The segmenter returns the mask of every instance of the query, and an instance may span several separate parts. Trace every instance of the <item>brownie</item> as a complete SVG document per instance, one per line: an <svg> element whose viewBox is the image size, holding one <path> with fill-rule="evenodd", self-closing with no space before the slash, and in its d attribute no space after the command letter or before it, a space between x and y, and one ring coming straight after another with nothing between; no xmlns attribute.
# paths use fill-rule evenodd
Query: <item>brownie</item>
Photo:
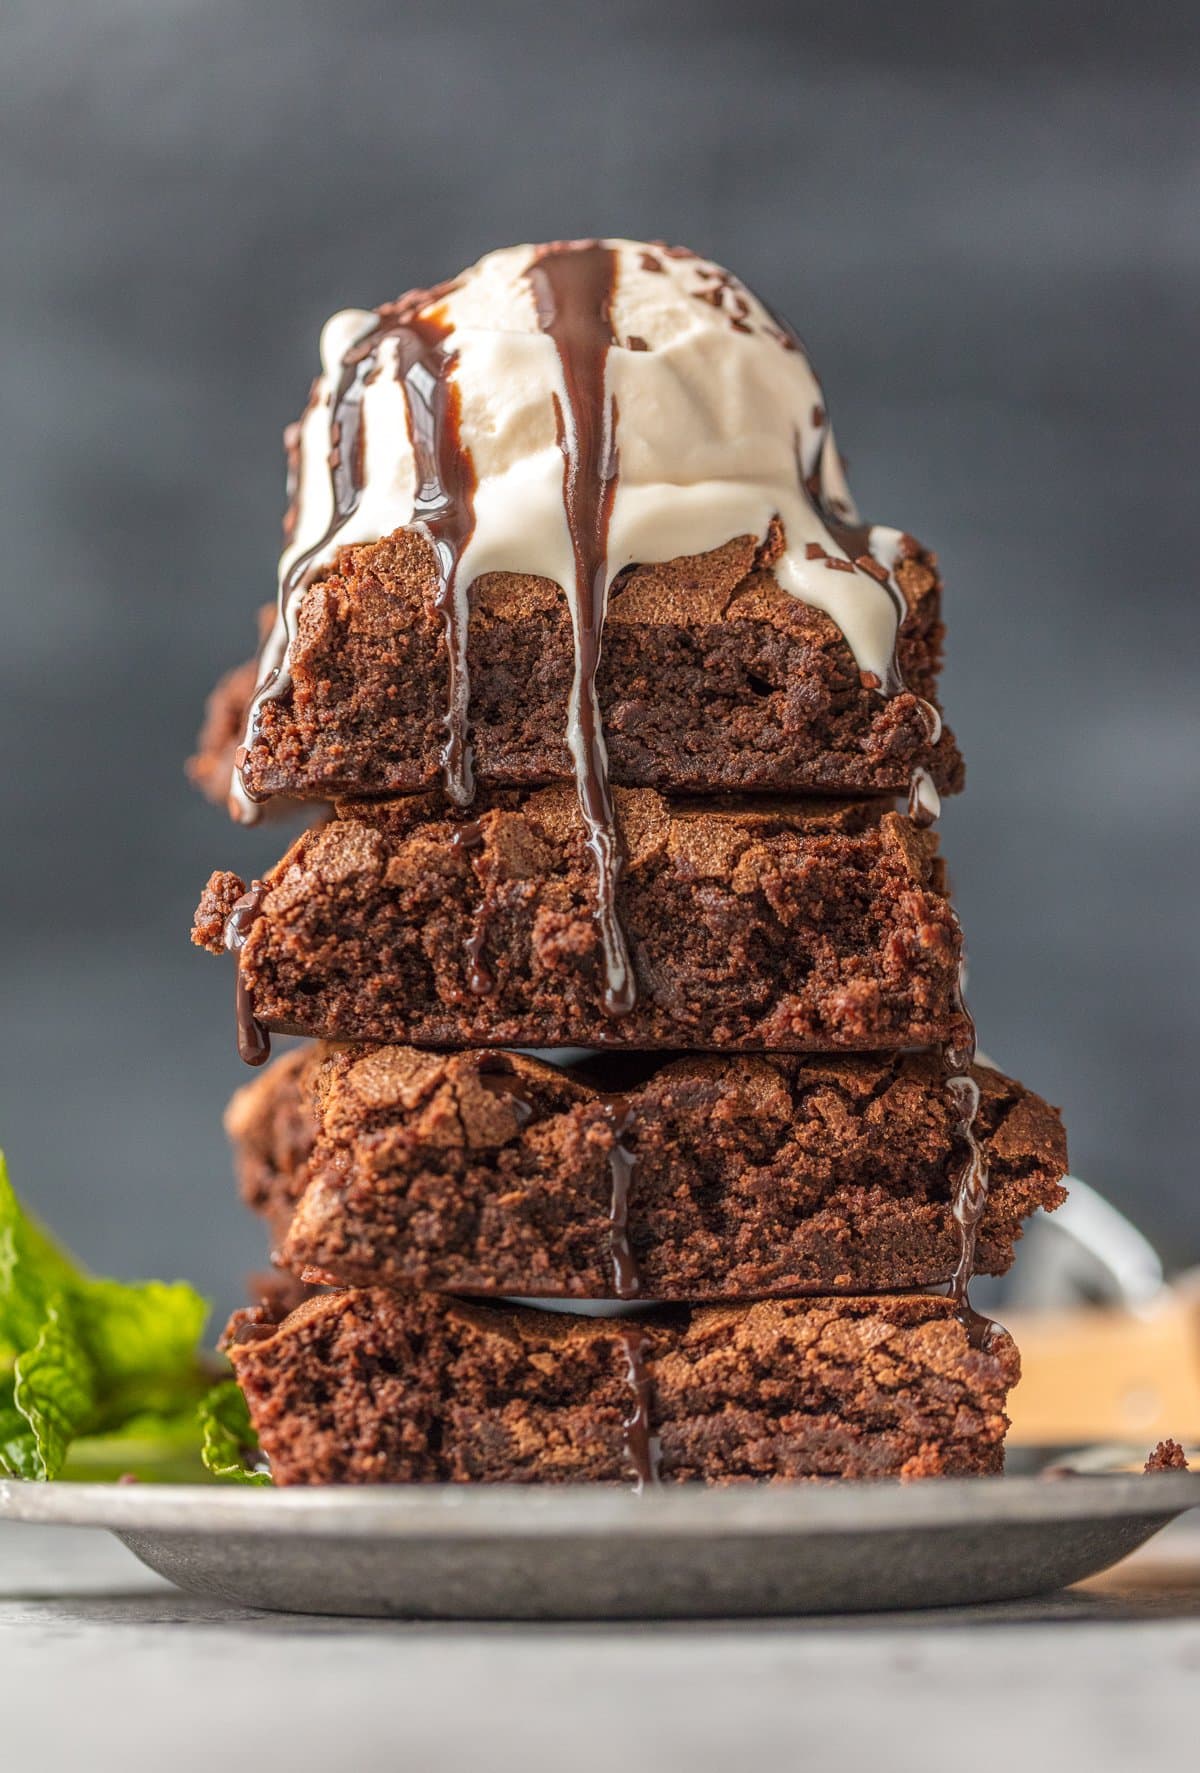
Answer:
<svg viewBox="0 0 1200 1773"><path fill-rule="evenodd" d="M1158 1442L1145 1461L1144 1470L1147 1475L1167 1471L1186 1471L1190 1468L1182 1446L1171 1437Z"/></svg>
<svg viewBox="0 0 1200 1773"><path fill-rule="evenodd" d="M297 1204L306 1187L315 1129L311 1095L312 1075L324 1052L305 1045L286 1052L249 1085L235 1093L225 1112L225 1130L235 1150L239 1191L245 1206L265 1220L274 1255L285 1239Z"/></svg>
<svg viewBox="0 0 1200 1773"><path fill-rule="evenodd" d="M223 805L228 799L235 755L244 735L248 708L258 681L257 656L223 675L208 697L195 754L185 763L187 778L210 800ZM258 612L258 643L260 651L271 630L275 613L273 606L263 606Z"/></svg>
<svg viewBox="0 0 1200 1773"><path fill-rule="evenodd" d="M437 793L340 807L331 821L302 834L237 917L242 1005L266 1028L327 1038L424 1044L810 1050L879 1050L930 1044L964 1032L957 982L961 942L933 836L875 802L669 800L648 789L616 791L617 820L626 860L616 899L637 985L637 1003L622 1017L607 1014L593 861L572 787L490 792L467 821ZM220 953L227 919L245 888L236 875L214 874L197 910L193 940Z"/></svg>
<svg viewBox="0 0 1200 1773"><path fill-rule="evenodd" d="M285 1265L334 1283L481 1294L696 1300L929 1286L950 1279L959 1251L950 1195L964 1157L937 1057L930 1054L837 1058L750 1055L641 1062L618 1054L566 1069L524 1055L482 1050L443 1055L403 1047L317 1048L286 1056L237 1094L227 1115L244 1200L266 1218ZM976 1130L991 1168L990 1192L977 1247L979 1272L1006 1272L1025 1216L1061 1204L1067 1151L1058 1113L1019 1084L981 1065Z"/></svg>
<svg viewBox="0 0 1200 1773"><path fill-rule="evenodd" d="M207 699L202 727L198 736L196 753L187 761L186 772L189 780L212 802L223 805L229 797L234 755L242 742L249 704L257 682L257 661L249 660L225 674L218 682Z"/></svg>
<svg viewBox="0 0 1200 1773"><path fill-rule="evenodd" d="M908 612L899 634L898 657L909 692L888 700L864 683L848 646L830 617L784 592L769 569L781 543L775 534L762 550L744 536L707 555L627 569L611 590L598 683L613 782L675 791L754 790L903 794L916 767L927 768L943 793L962 787L962 761L950 733L933 745L919 698L934 701L941 654L940 588L933 555L914 551L897 569ZM302 597L292 655L292 687L263 706L260 738L249 752L245 780L253 795L319 799L393 795L439 784L449 666L431 548L419 531L401 530L377 543L346 549ZM573 661L572 630L564 592L548 580L509 573L484 575L472 589L468 652L471 738L478 781L495 786L531 786L571 778L564 732ZM227 676L214 693L190 774L211 799L225 801L256 675L253 664Z"/></svg>
<svg viewBox="0 0 1200 1773"><path fill-rule="evenodd" d="M622 1320L572 1317L379 1290L352 1290L314 1298L277 1325L265 1311L237 1313L227 1333L227 1348L276 1483L533 1482L733 1482L997 1473L1002 1469L1006 1394L1020 1374L1017 1350L1006 1333L992 1326L977 1347L947 1299L917 1296L774 1301L739 1307L665 1308L665 1314Z"/></svg>
<svg viewBox="0 0 1200 1773"><path fill-rule="evenodd" d="M259 1309L274 1322L280 1320L306 1300L325 1290L304 1282L296 1275L275 1267L266 1271L253 1273L246 1278L245 1295L254 1307Z"/></svg>

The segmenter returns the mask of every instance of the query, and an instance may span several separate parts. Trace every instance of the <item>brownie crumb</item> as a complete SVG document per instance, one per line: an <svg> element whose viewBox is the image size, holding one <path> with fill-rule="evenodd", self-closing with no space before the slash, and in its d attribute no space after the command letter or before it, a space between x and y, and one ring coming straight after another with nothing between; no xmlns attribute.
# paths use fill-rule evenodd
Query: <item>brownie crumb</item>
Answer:
<svg viewBox="0 0 1200 1773"><path fill-rule="evenodd" d="M1189 1470L1189 1466L1182 1447L1178 1442L1171 1438L1160 1440L1145 1462L1144 1470L1148 1474L1167 1471Z"/></svg>
<svg viewBox="0 0 1200 1773"><path fill-rule="evenodd" d="M228 918L238 900L244 896L247 887L240 877L231 871L221 870L212 874L204 889L193 920L192 940L195 945L215 954L224 953L224 933Z"/></svg>

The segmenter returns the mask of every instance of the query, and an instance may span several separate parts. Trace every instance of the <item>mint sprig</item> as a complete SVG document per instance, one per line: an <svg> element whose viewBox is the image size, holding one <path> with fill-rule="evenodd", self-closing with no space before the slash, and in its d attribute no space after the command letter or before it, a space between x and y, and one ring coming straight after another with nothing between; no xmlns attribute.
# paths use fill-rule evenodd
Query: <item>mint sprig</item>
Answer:
<svg viewBox="0 0 1200 1773"><path fill-rule="evenodd" d="M240 1470L232 1451L255 1446L248 1415L240 1426L230 1392L241 1395L201 1345L209 1304L185 1282L124 1282L89 1275L21 1206L0 1153L0 1474L35 1480L89 1476L200 1477L206 1469L217 1475L265 1482L263 1474ZM222 1423L227 1439L218 1440L212 1422Z"/></svg>
<svg viewBox="0 0 1200 1773"><path fill-rule="evenodd" d="M244 1396L235 1381L227 1380L212 1388L200 1406L199 1417L202 1435L201 1455L205 1469L215 1476L242 1483L270 1484L270 1474L258 1465L258 1439L252 1425Z"/></svg>

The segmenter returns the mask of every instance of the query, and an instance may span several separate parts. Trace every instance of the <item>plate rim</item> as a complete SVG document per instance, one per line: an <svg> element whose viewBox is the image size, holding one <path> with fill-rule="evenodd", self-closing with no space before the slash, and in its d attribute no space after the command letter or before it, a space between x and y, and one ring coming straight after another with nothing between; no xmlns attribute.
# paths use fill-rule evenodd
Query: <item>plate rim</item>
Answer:
<svg viewBox="0 0 1200 1773"><path fill-rule="evenodd" d="M960 1527L985 1521L1046 1522L1125 1517L1165 1521L1200 1505L1200 1472L1071 1474L1051 1481L1036 1476L935 1479L913 1484L890 1480L832 1486L805 1484L671 1489L647 1494L585 1485L411 1485L274 1489L212 1485L50 1483L0 1478L0 1522L105 1528L118 1533L284 1536L488 1539L622 1537L759 1537Z"/></svg>

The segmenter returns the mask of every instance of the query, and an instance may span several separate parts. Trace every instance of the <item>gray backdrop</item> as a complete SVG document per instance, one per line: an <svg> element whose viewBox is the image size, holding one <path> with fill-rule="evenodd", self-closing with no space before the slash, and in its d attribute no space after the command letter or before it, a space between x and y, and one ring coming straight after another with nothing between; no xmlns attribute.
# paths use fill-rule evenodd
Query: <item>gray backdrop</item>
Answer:
<svg viewBox="0 0 1200 1773"><path fill-rule="evenodd" d="M279 851L278 833L241 834L190 794L180 775L204 694L219 670L248 652L254 610L271 591L281 505L280 428L302 405L326 313L441 277L500 243L586 233L668 235L729 263L797 322L824 379L859 499L871 516L915 530L943 555L951 644L944 700L969 760L969 793L942 822L972 954L971 996L987 1049L1066 1109L1076 1167L1137 1215L1175 1261L1200 1259L1195 1157L1197 769L1194 546L1199 242L1195 8L1036 5L622 4L286 4L284 0L9 0L2 38L3 647L0 659L1 1131L20 1187L98 1267L194 1277L227 1304L261 1246L233 1199L219 1112L236 1082L230 970L189 949L189 913L211 867L251 872Z"/></svg>

